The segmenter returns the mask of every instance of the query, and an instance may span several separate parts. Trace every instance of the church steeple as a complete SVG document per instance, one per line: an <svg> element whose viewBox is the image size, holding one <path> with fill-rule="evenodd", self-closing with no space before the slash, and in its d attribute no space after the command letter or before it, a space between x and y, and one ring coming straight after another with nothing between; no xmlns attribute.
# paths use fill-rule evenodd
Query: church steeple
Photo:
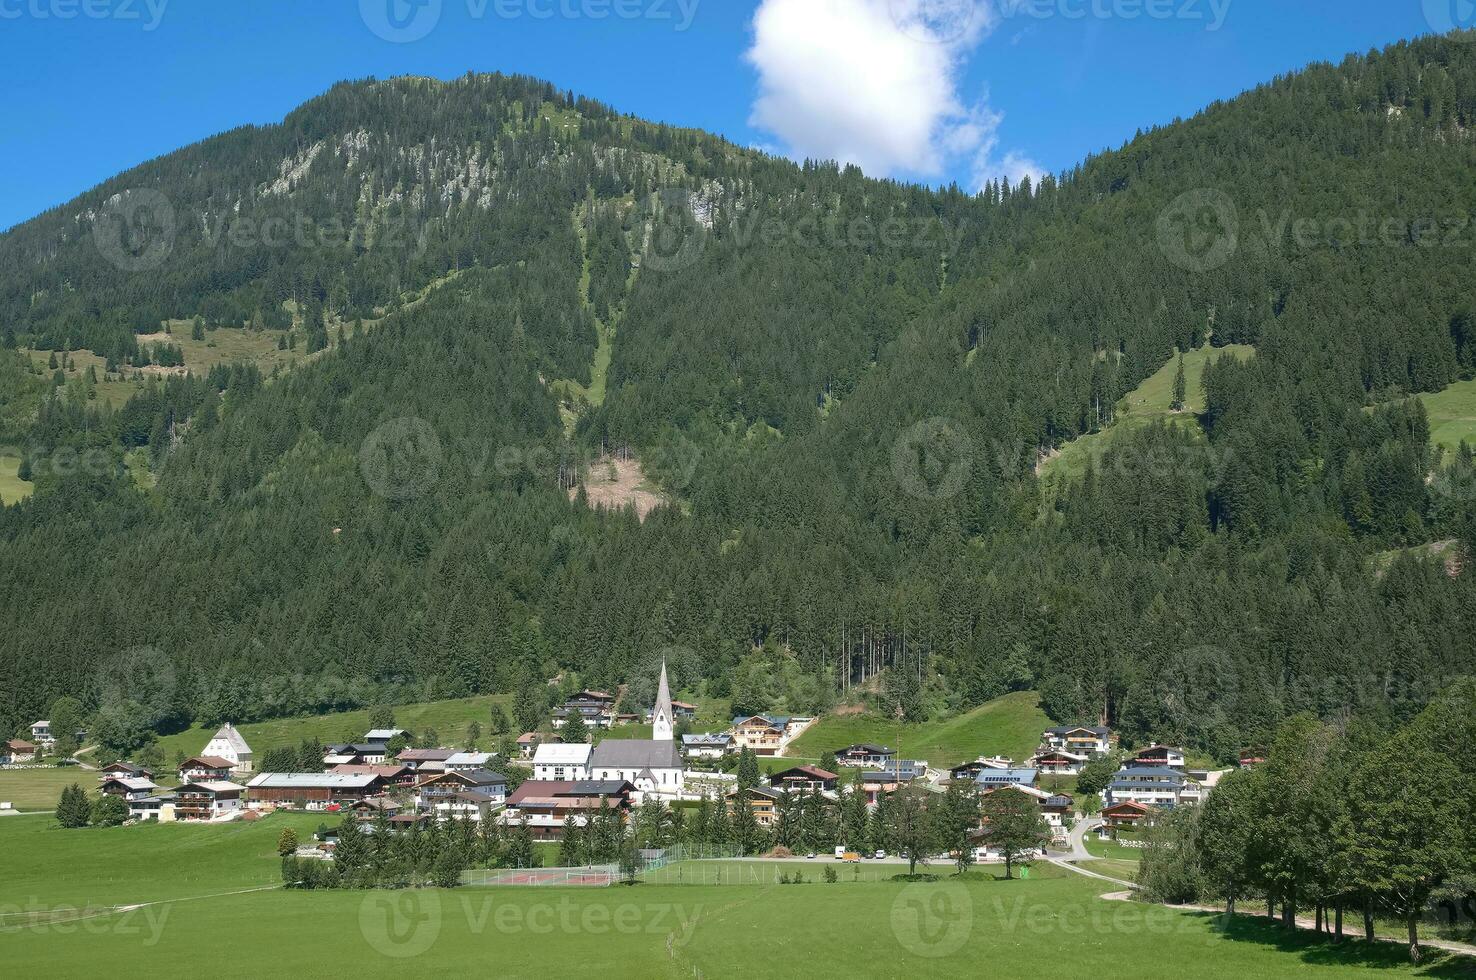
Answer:
<svg viewBox="0 0 1476 980"><path fill-rule="evenodd" d="M667 677L666 663L663 659L656 701L653 711L652 741L672 741L674 737L673 712Z"/></svg>

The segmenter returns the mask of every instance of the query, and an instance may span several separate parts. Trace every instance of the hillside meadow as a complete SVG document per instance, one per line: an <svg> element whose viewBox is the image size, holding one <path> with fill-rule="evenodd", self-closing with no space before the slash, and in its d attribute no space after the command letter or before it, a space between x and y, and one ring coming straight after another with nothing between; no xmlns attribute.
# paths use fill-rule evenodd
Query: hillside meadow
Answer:
<svg viewBox="0 0 1476 980"><path fill-rule="evenodd" d="M1003 755L1018 760L1027 758L1037 749L1042 732L1053 724L1040 708L1039 696L1031 692L1018 692L1001 697L951 719L917 724L901 723L872 714L830 715L817 721L788 747L790 757L818 758L823 754L857 743L881 744L895 749L902 758L927 760L933 766L943 768L983 756Z"/></svg>

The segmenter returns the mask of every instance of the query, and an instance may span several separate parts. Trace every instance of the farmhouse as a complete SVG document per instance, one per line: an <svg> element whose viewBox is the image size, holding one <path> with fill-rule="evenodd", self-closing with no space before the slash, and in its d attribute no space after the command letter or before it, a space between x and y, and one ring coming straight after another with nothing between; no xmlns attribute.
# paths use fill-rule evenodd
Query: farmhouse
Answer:
<svg viewBox="0 0 1476 980"><path fill-rule="evenodd" d="M401 805L389 797L385 796L363 798L348 806L347 811L357 819L361 821L371 821L377 818L382 814L386 817L392 817L401 811Z"/></svg>
<svg viewBox="0 0 1476 980"><path fill-rule="evenodd" d="M1142 825L1150 825L1160 812L1158 809L1148 804L1134 801L1124 801L1106 807L1101 811L1105 829L1113 831L1125 828L1132 828Z"/></svg>
<svg viewBox="0 0 1476 980"><path fill-rule="evenodd" d="M981 757L954 767L949 770L949 781L959 780L969 782L973 781L977 778L978 774L986 769L1010 769L1016 767L1012 760L998 756L993 757Z"/></svg>
<svg viewBox="0 0 1476 980"><path fill-rule="evenodd" d="M100 789L101 794L117 796L127 800L140 799L151 795L161 787L148 778L138 777L111 777L103 780Z"/></svg>
<svg viewBox="0 0 1476 980"><path fill-rule="evenodd" d="M724 733L708 734L682 735L682 752L689 759L720 759L732 751L733 739L731 735Z"/></svg>
<svg viewBox="0 0 1476 980"><path fill-rule="evenodd" d="M516 741L520 758L525 759L531 759L537 746L542 740L541 734L536 732L528 732L520 735Z"/></svg>
<svg viewBox="0 0 1476 980"><path fill-rule="evenodd" d="M1130 765L1134 767L1150 768L1157 767L1165 767L1177 769L1182 769L1185 765L1185 756L1182 748L1155 744L1133 755Z"/></svg>
<svg viewBox="0 0 1476 980"><path fill-rule="evenodd" d="M882 768L890 764L896 752L888 747L863 743L849 746L835 752L836 762L841 766Z"/></svg>
<svg viewBox="0 0 1476 980"><path fill-rule="evenodd" d="M254 808L264 808L280 806L319 810L327 809L331 806L351 803L366 796L378 795L385 787L384 777L368 773L264 773L253 778L247 785L247 803Z"/></svg>
<svg viewBox="0 0 1476 980"><path fill-rule="evenodd" d="M111 778L121 779L126 778L138 778L151 779L154 775L152 771L132 763L120 760L110 764L99 770L99 782Z"/></svg>
<svg viewBox="0 0 1476 980"><path fill-rule="evenodd" d="M1043 733L1042 744L1047 748L1067 751L1088 756L1108 753L1111 748L1111 733L1109 728L1098 726L1065 726L1048 729Z"/></svg>
<svg viewBox="0 0 1476 980"><path fill-rule="evenodd" d="M176 793L168 792L127 800L130 819L139 820L161 820L166 819L175 820L175 811Z"/></svg>
<svg viewBox="0 0 1476 980"><path fill-rule="evenodd" d="M741 804L741 799L746 792L751 810L759 827L767 828L776 824L778 807L785 794L783 790L777 788L756 786L746 791L734 789L724 796L730 813L734 813Z"/></svg>
<svg viewBox="0 0 1476 980"><path fill-rule="evenodd" d="M174 792L174 819L185 821L204 821L228 818L241 808L243 795L246 791L244 787L227 781L186 782Z"/></svg>
<svg viewBox="0 0 1476 980"><path fill-rule="evenodd" d="M7 764L16 764L34 761L37 749L35 744L26 740L12 739L5 742L4 753L7 759Z"/></svg>
<svg viewBox="0 0 1476 980"><path fill-rule="evenodd" d="M1087 755L1064 750L1048 749L1038 753L1029 760L1029 766L1048 773L1076 775L1080 773L1089 760Z"/></svg>
<svg viewBox="0 0 1476 980"><path fill-rule="evenodd" d="M381 742L363 742L361 743L343 743L327 745L323 763L324 767L347 764L354 765L382 765L388 757L388 749L386 744Z"/></svg>
<svg viewBox="0 0 1476 980"><path fill-rule="evenodd" d="M215 734L202 750L201 755L229 760L232 764L232 771L238 774L250 773L254 767L254 754L245 740L232 724L226 722Z"/></svg>
<svg viewBox="0 0 1476 980"><path fill-rule="evenodd" d="M770 775L770 786L785 792L834 792L838 786L839 775L814 766L802 765Z"/></svg>
<svg viewBox="0 0 1476 980"><path fill-rule="evenodd" d="M589 760L594 747L586 743L545 743L538 745L532 759L534 779L549 781L575 781L589 778Z"/></svg>
<svg viewBox="0 0 1476 980"><path fill-rule="evenodd" d="M583 826L596 811L602 808L619 810L623 820L630 808L634 788L630 783L616 780L606 781L585 780L563 781L527 780L507 800L502 820L506 825L527 826L535 840L559 840L567 822L573 820L577 826Z"/></svg>
<svg viewBox="0 0 1476 980"><path fill-rule="evenodd" d="M211 756L197 756L183 761L178 765L177 774L180 783L207 781L228 781L234 767L230 760Z"/></svg>
<svg viewBox="0 0 1476 980"><path fill-rule="evenodd" d="M398 737L408 738L410 734L407 730L399 728L384 728L380 729L373 729L367 732L364 737L364 742L375 742L387 744Z"/></svg>
<svg viewBox="0 0 1476 980"><path fill-rule="evenodd" d="M428 777L416 787L416 804L419 809L431 812L440 819L467 818L477 823L486 818L506 801L507 779L499 773L478 769L450 771Z"/></svg>

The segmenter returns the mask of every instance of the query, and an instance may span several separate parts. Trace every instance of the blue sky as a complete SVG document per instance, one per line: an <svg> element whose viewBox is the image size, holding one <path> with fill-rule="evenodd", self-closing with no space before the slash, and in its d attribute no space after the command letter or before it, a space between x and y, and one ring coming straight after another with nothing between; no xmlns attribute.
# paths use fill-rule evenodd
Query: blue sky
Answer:
<svg viewBox="0 0 1476 980"><path fill-rule="evenodd" d="M872 174L975 187L985 178L1066 169L1088 153L1118 146L1140 128L1167 122L1285 71L1453 25L1476 10L1467 0L688 0L0 0L0 83L7 94L0 117L0 228L10 227L139 162L237 125L272 122L339 79L404 74L455 77L469 70L526 72L649 118L712 130L735 141L797 156L836 156L860 163Z"/></svg>

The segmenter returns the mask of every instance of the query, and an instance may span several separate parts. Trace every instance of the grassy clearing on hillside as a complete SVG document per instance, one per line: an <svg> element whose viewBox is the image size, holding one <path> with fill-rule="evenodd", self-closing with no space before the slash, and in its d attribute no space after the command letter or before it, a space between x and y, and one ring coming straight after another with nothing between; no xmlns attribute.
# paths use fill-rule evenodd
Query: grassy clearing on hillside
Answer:
<svg viewBox="0 0 1476 980"><path fill-rule="evenodd" d="M0 769L0 802L10 802L18 811L54 811L63 789L75 782L90 791L98 786L98 773L73 766L58 768L22 769Z"/></svg>
<svg viewBox="0 0 1476 980"><path fill-rule="evenodd" d="M820 862L721 862L754 870L753 880L726 884L643 884L633 888L475 888L389 892L228 892L275 884L280 870L274 842L285 825L309 835L317 818L278 815L254 824L136 827L65 832L36 817L0 821L0 851L8 856L0 894L6 970L17 976L90 976L144 955L153 973L196 971L207 939L212 976L253 977L289 972L295 977L486 975L546 978L587 974L594 964L602 977L791 977L799 970L814 976L1017 976L1337 978L1357 975L1455 977L1470 964L1438 955L1418 971L1408 966L1398 945L1333 944L1244 916L1221 932L1212 916L1099 898L1107 885L1039 864L1028 881L1001 881L998 868L978 869L961 881L937 866L938 882L854 881L819 883ZM80 923L17 926L24 910L159 901L163 904ZM804 865L809 884L777 886L769 875Z"/></svg>
<svg viewBox="0 0 1476 980"><path fill-rule="evenodd" d="M1476 380L1454 383L1438 393L1420 395L1430 419L1432 442L1445 448L1447 452L1455 453L1463 439L1476 448Z"/></svg>
<svg viewBox="0 0 1476 980"><path fill-rule="evenodd" d="M0 456L0 505L12 504L27 498L32 492L34 488L32 483L20 479L18 473L21 460L18 456Z"/></svg>
<svg viewBox="0 0 1476 980"><path fill-rule="evenodd" d="M1090 462L1099 460L1116 439L1125 433L1161 420L1199 430L1197 415L1204 411L1203 375L1206 364L1227 355L1243 360L1254 356L1255 348L1247 345L1228 345L1221 348L1206 346L1185 353L1186 410L1178 414L1171 410L1174 382L1179 361L1175 356L1118 403L1116 420L1102 431L1083 436L1061 447L1059 453L1040 467L1039 475L1043 481L1059 482L1064 479L1077 479L1085 473Z"/></svg>
<svg viewBox="0 0 1476 980"><path fill-rule="evenodd" d="M1029 691L1004 696L950 720L909 725L871 715L828 716L819 720L789 746L791 755L817 758L825 753L856 743L875 743L890 746L904 758L924 759L936 767L946 767L979 757L1000 754L1016 759L1028 758L1039 744L1041 733L1053 724L1040 708L1038 696Z"/></svg>
<svg viewBox="0 0 1476 980"><path fill-rule="evenodd" d="M418 734L428 727L435 730L441 742L453 747L464 746L467 726L474 720L482 726L483 734L478 744L482 750L492 751L495 738L490 733L490 708L496 702L511 716L511 696L491 695L466 699L419 703L393 707L396 725ZM237 725L256 756L273 747L297 747L303 739L317 737L321 742L358 741L370 728L370 709ZM165 760L172 762L177 751L191 756L202 751L216 729L195 725L183 732L161 737L160 744Z"/></svg>

